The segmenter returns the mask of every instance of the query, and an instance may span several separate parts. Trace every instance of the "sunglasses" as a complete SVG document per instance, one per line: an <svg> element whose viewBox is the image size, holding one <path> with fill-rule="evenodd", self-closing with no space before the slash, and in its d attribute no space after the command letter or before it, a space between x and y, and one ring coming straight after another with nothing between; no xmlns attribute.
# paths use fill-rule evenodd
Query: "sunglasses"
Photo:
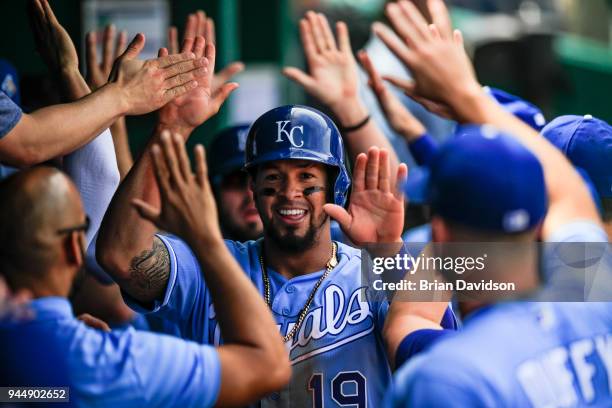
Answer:
<svg viewBox="0 0 612 408"><path fill-rule="evenodd" d="M85 218L85 222L81 224L71 227L59 229L57 231L58 234L66 234L68 233L81 231L86 232L89 230L90 224L90 219L88 215L86 215Z"/></svg>

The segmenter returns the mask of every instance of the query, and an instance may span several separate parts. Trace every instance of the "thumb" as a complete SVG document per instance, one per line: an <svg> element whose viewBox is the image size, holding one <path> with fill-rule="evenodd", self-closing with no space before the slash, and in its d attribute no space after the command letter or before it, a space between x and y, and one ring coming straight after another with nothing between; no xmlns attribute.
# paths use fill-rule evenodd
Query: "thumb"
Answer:
<svg viewBox="0 0 612 408"><path fill-rule="evenodd" d="M283 74L288 78L296 82L308 90L314 83L314 81L309 75L297 68L291 67L287 67L283 69Z"/></svg>
<svg viewBox="0 0 612 408"><path fill-rule="evenodd" d="M353 218L344 208L338 205L334 204L324 204L323 209L330 217L338 222L345 233L350 230L352 224Z"/></svg>
<svg viewBox="0 0 612 408"><path fill-rule="evenodd" d="M138 33L130 43L125 51L121 56L122 57L129 60L134 59L138 56L144 47L145 43L145 37L143 33Z"/></svg>
<svg viewBox="0 0 612 408"><path fill-rule="evenodd" d="M234 62L229 65L217 73L218 78L222 81L220 82L225 82L229 80L235 75L244 70L245 66L242 62Z"/></svg>
<svg viewBox="0 0 612 408"><path fill-rule="evenodd" d="M234 90L238 88L240 84L233 82L227 83L221 86L213 96L213 101L214 107L218 110L221 106Z"/></svg>
<svg viewBox="0 0 612 408"><path fill-rule="evenodd" d="M160 218L161 210L157 209L149 204L139 199L134 199L131 203L138 212L141 217L153 223L159 227L158 223Z"/></svg>

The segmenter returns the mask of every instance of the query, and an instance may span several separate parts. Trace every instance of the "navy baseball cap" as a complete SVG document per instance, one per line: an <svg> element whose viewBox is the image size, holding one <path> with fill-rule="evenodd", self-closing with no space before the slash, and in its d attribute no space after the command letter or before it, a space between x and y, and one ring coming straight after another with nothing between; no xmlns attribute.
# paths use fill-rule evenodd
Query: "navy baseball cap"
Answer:
<svg viewBox="0 0 612 408"><path fill-rule="evenodd" d="M581 116L569 115L559 117L549 123L542 131L542 135L565 154L575 167L581 168L588 174L601 198L612 198L612 127L607 123L590 115Z"/></svg>
<svg viewBox="0 0 612 408"><path fill-rule="evenodd" d="M14 103L20 106L21 103L19 87L19 79L17 71L15 67L8 61L4 59L0 59L0 90L4 92Z"/></svg>
<svg viewBox="0 0 612 408"><path fill-rule="evenodd" d="M248 124L241 124L224 129L219 132L215 137L207 150L207 158L209 165L209 174L214 184L220 183L223 176L234 172L243 168L245 161L245 152L246 142L250 125Z"/></svg>
<svg viewBox="0 0 612 408"><path fill-rule="evenodd" d="M544 218L547 210L547 194L542 166L535 155L514 138L489 126L470 126L459 127L457 136L442 146L432 161L429 189L429 194L433 211L437 215L447 220L476 229L510 234L524 232L534 228L540 224Z"/></svg>
<svg viewBox="0 0 612 408"><path fill-rule="evenodd" d="M546 120L541 110L535 105L507 92L491 87L485 87L485 91L491 96L507 111L538 131L541 131L546 124Z"/></svg>

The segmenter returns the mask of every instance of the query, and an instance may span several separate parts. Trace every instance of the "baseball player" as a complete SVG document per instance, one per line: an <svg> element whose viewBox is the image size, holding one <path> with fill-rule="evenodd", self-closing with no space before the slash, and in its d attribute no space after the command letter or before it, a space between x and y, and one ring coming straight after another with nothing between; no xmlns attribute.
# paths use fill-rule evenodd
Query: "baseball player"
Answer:
<svg viewBox="0 0 612 408"><path fill-rule="evenodd" d="M225 238L242 242L256 239L262 236L263 227L250 190L248 186L248 176L242 169L244 165L246 141L249 125L243 124L227 128L218 133L208 149L209 163L209 173L219 211L219 219L222 229Z"/></svg>
<svg viewBox="0 0 612 408"><path fill-rule="evenodd" d="M399 192L390 185L389 157L386 151L373 148L357 157L353 178L354 182L348 211L344 209L350 182L345 165L342 138L333 122L317 110L302 106L286 106L274 109L264 114L251 126L247 140L245 169L250 173L250 186L264 226L264 239L244 243L226 241L226 245L266 300L276 319L278 330L286 343L293 366L292 380L287 388L261 400L262 406L376 406L390 377L382 331L387 304L373 301L360 282L361 251L330 240L330 216L338 220L346 235L354 242L400 242L403 220L403 201ZM118 191L98 239L100 260L121 286L130 305L137 310L154 314L177 323L183 337L203 343L218 344L221 340L216 314L225 312L212 305L207 285L190 247L177 237L158 234L153 225L143 222L130 205L130 200L139 192L131 190L130 175ZM400 164L396 178L404 179L407 169ZM135 174L145 171L146 162L138 161ZM138 201L140 210L157 204Z"/></svg>
<svg viewBox="0 0 612 408"><path fill-rule="evenodd" d="M207 178L203 147L196 148L196 174L192 173L184 146L172 143L169 133L161 137L162 146L156 145L152 148L156 176L160 181L162 200L161 213L147 213L147 218L163 229L180 235L196 249L197 262L202 262L209 293L223 312L218 315L227 345L216 348L167 336L127 329L110 332L103 323L98 331L77 320L67 298L84 265L85 233L89 225L76 189L67 177L57 170L46 167L39 167L16 174L1 183L0 192L4 198L0 204L2 252L0 258L0 269L14 292L28 291L34 299L27 304L32 313L25 321L0 321L0 377L10 386L68 386L70 401L79 406L158 407L210 407L214 405L243 405L287 383L290 373L287 356L266 305L224 245L218 223L214 200ZM177 165L184 170L167 178ZM17 248L9 243L13 240L22 244ZM245 307L250 313L245 315L239 306Z"/></svg>
<svg viewBox="0 0 612 408"><path fill-rule="evenodd" d="M491 101L477 82L458 35L442 23L448 17L442 3L435 0L431 12L436 26L429 26L410 2L402 1L387 6L387 16L406 43L396 43L383 32L381 37L412 71L417 81L412 90L431 101L446 106L461 122L496 125L503 133L487 126L469 128L461 136L441 148L432 163L431 196L434 218L432 222L433 237L435 242L480 241L523 243L534 242L537 236L548 242L607 242L596 209L580 176L556 149L534 131ZM607 406L612 402L608 380L610 376L609 353L612 323L609 304L531 303L510 302L496 305L486 301L460 302L461 311L466 318L463 331L438 340L431 348L403 366L398 372L388 398L388 406L443 406L447 407L524 406L580 406L588 404ZM516 258L503 267L522 279L519 292L528 292L538 287L538 265ZM396 319L395 312L411 306L393 302L386 323ZM413 314L413 321L428 319L424 314ZM407 337L417 338L420 330L416 330ZM436 328L423 323L422 328Z"/></svg>

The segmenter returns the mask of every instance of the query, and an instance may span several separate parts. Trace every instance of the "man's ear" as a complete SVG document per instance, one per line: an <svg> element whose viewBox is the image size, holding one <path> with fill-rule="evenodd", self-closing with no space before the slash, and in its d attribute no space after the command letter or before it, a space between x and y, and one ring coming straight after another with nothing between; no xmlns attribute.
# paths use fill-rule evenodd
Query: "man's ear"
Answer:
<svg viewBox="0 0 612 408"><path fill-rule="evenodd" d="M84 254L82 236L83 234L77 231L72 231L64 241L64 248L66 259L69 264L75 265L79 267L84 263L83 254Z"/></svg>

